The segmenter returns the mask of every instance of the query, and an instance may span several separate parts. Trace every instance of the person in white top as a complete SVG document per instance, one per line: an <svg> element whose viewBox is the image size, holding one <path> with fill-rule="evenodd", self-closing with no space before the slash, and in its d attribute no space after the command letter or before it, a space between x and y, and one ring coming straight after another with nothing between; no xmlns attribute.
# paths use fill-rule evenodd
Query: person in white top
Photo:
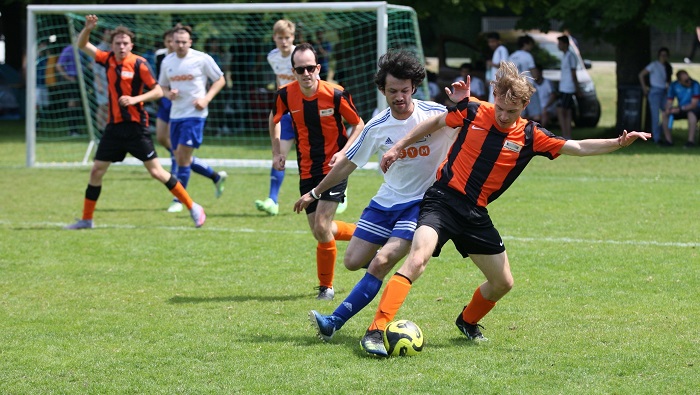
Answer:
<svg viewBox="0 0 700 395"><path fill-rule="evenodd" d="M650 113L652 128L652 137L655 143L664 146L669 145L665 138L662 138L662 129L660 123L660 112L665 109L666 93L667 91L671 73L667 73L667 67L672 70L668 62L669 56L669 48L663 47L657 51L657 60L650 63L643 69L639 72L638 77L644 93L647 97ZM647 85L647 77L649 82Z"/></svg>
<svg viewBox="0 0 700 395"><path fill-rule="evenodd" d="M544 78L542 67L536 64L535 68L532 71L533 83L536 89L536 93L539 98L541 106L540 123L542 127L547 128L551 118L556 116L556 105L557 95L554 91L550 80Z"/></svg>
<svg viewBox="0 0 700 395"><path fill-rule="evenodd" d="M532 77L535 66L535 62L531 52L534 47L535 43L531 36L525 35L518 38L517 44L519 49L514 52L510 55L509 60L515 64L521 74L525 73L529 74L527 79L531 83L535 82L533 77ZM539 95L531 95L530 103L523 111L521 117L538 122L541 122L541 104L539 99Z"/></svg>
<svg viewBox="0 0 700 395"><path fill-rule="evenodd" d="M325 317L313 309L308 315L321 340L329 341L335 332L348 320L373 300L381 287L382 281L396 263L408 253L416 226L420 203L426 190L434 181L437 168L444 158L456 135L456 129L446 128L446 132L430 135L405 149L404 160L397 162L397 167L384 173L384 182L363 212L347 248L344 263L349 270L357 270L365 266L368 271L331 315ZM293 208L298 214L314 201L312 193L320 194L347 177L358 167L365 165L376 152L384 153L420 122L446 112L446 107L435 102L412 99L412 95L425 78L426 72L419 59L408 50L390 50L379 59L375 83L387 100L388 108L380 112L370 120L357 138L315 189L301 197ZM469 94L467 82L453 82L454 94L446 87L446 92L452 102L458 102Z"/></svg>
<svg viewBox="0 0 700 395"><path fill-rule="evenodd" d="M575 96L580 96L580 88L577 77L578 60L575 55L570 49L569 36L563 35L558 37L558 49L564 53L561 62L561 76L559 86L558 120L561 130L561 135L567 139L571 139L573 110L575 109Z"/></svg>
<svg viewBox="0 0 700 395"><path fill-rule="evenodd" d="M292 63L291 59L292 53L295 48L294 41L296 28L294 23L285 19L281 19L276 22L273 27L273 40L276 46L273 50L268 53L267 60L276 76L276 90L289 83L296 81L292 68ZM285 170L277 170L271 166L269 193L268 198L254 201L257 210L266 212L269 215L277 215L279 211L278 197L285 175ZM290 114L285 114L280 123L281 130L280 141L281 154L287 157L293 145L295 136Z"/></svg>
<svg viewBox="0 0 700 395"><path fill-rule="evenodd" d="M508 60L509 53L506 47L501 44L500 34L496 32L491 32L486 35L488 47L493 51L492 59L486 61L487 70L486 77L487 83L493 80L500 66L501 62ZM489 83L489 102L494 103L493 89Z"/></svg>
<svg viewBox="0 0 700 395"><path fill-rule="evenodd" d="M192 166L201 166L205 168L209 176L217 187L217 191L223 190L223 182L227 175L223 172L217 173L207 165L203 163L193 163L193 151L202 144L204 127L208 113L208 105L215 96L226 84L224 74L210 55L191 48L192 42L192 29L188 26L178 26L173 31L173 41L175 48L175 52L169 54L164 58L160 68L159 83L164 88L165 96L171 100L172 104L170 112L170 136L171 146L178 166L177 177L186 188L189 180ZM211 81L211 85L207 91L207 81Z"/></svg>

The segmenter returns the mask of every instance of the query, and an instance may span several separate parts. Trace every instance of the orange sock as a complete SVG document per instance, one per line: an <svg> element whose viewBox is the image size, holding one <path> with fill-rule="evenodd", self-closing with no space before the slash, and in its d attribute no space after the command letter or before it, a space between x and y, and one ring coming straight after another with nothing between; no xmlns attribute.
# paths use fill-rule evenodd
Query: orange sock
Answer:
<svg viewBox="0 0 700 395"><path fill-rule="evenodd" d="M317 274L321 286L332 287L333 280L334 276L335 262L337 254L337 250L335 240L331 240L330 242L324 243L319 242L317 246Z"/></svg>
<svg viewBox="0 0 700 395"><path fill-rule="evenodd" d="M183 186L181 182L178 181L174 187L170 191L180 202L186 206L188 210L192 209L193 201L190 197L186 190Z"/></svg>
<svg viewBox="0 0 700 395"><path fill-rule="evenodd" d="M392 321L410 291L412 284L409 279L396 272L388 281L380 301L373 321L369 328L371 330L378 329L384 331L388 323Z"/></svg>
<svg viewBox="0 0 700 395"><path fill-rule="evenodd" d="M93 218L95 207L97 202L98 201L86 198L84 200L84 205L82 219L85 220L92 220Z"/></svg>
<svg viewBox="0 0 700 395"><path fill-rule="evenodd" d="M472 299L462 313L462 318L468 323L474 325L478 323L483 317L489 313L492 308L496 306L496 302L485 299L482 295L479 286L474 293Z"/></svg>
<svg viewBox="0 0 700 395"><path fill-rule="evenodd" d="M335 240L348 241L351 239L354 232L356 228L356 224L336 220L332 222L335 223L337 227L337 231L334 235Z"/></svg>

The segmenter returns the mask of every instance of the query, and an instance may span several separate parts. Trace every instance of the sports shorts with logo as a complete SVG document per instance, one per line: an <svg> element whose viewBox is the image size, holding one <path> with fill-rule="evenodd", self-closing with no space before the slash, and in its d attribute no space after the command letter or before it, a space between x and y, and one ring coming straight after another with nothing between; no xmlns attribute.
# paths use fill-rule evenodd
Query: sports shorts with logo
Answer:
<svg viewBox="0 0 700 395"><path fill-rule="evenodd" d="M122 122L115 124L111 123L106 126L95 155L95 160L114 162L119 162L123 161L127 153L144 162L158 157L149 131L139 123L133 122Z"/></svg>
<svg viewBox="0 0 700 395"><path fill-rule="evenodd" d="M486 208L468 204L464 195L450 189L433 185L427 190L421 203L421 209L418 221L418 227L426 225L434 229L438 235L438 242L432 256L439 256L442 247L448 240L452 240L455 246L462 256L466 258L470 254L496 255L505 251L505 247L499 233L493 225Z"/></svg>

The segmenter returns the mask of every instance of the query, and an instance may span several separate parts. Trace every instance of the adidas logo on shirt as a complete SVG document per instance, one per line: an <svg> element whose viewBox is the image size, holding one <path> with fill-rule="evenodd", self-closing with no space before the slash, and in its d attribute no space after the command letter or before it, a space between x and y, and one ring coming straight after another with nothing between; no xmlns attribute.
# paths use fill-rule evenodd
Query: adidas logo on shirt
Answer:
<svg viewBox="0 0 700 395"><path fill-rule="evenodd" d="M387 138L384 144L387 145L392 145L394 144L392 140L389 138Z"/></svg>

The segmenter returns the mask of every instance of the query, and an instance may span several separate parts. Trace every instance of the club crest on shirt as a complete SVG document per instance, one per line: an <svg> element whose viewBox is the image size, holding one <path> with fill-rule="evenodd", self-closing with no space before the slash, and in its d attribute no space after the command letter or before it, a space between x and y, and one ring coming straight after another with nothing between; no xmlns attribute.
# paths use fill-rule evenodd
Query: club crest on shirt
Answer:
<svg viewBox="0 0 700 395"><path fill-rule="evenodd" d="M324 117L325 116L332 116L334 113L334 109L332 108L328 109L321 109L319 112L320 116Z"/></svg>
<svg viewBox="0 0 700 395"><path fill-rule="evenodd" d="M121 74L121 78L125 79L129 79L133 78L134 74L134 72L130 71L122 71Z"/></svg>
<svg viewBox="0 0 700 395"><path fill-rule="evenodd" d="M512 141L506 140L503 147L504 148L517 153L521 152L522 146Z"/></svg>

